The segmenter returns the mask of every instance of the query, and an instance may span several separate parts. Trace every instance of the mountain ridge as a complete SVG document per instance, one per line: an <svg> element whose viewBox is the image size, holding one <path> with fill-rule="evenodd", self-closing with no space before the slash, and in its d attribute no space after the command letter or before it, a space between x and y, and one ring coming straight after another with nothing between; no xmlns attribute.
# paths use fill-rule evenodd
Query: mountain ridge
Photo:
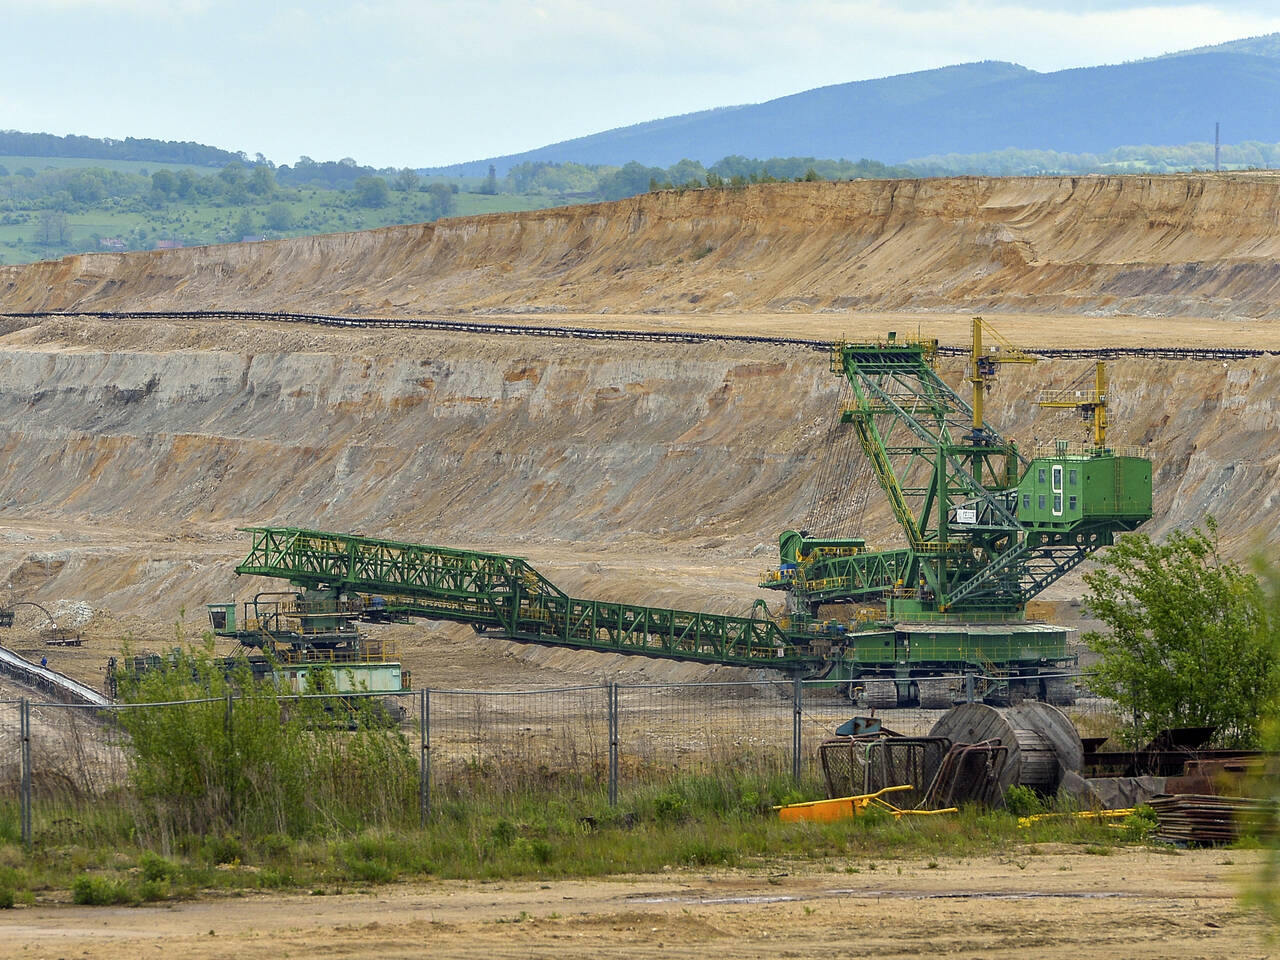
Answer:
<svg viewBox="0 0 1280 960"><path fill-rule="evenodd" d="M987 60L825 86L753 104L742 104L646 121L506 155L433 168L424 172L449 175L483 175L492 163L500 175L523 162L617 164L631 161L664 167L686 158L709 164L725 156L806 156L853 159L865 157L893 165L936 154L973 154L1008 148L1100 152L1127 144L1184 143L1206 139L1215 121L1221 123L1231 142L1280 140L1280 116L1269 106L1280 98L1280 33L1119 64L1071 68L1043 73L1006 61Z"/></svg>

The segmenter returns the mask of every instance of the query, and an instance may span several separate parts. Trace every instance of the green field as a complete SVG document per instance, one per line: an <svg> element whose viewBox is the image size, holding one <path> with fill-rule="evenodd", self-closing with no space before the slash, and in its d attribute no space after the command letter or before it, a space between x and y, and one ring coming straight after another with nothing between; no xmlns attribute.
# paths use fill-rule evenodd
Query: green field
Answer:
<svg viewBox="0 0 1280 960"><path fill-rule="evenodd" d="M316 186L274 186L262 196L239 195L234 199L220 196L156 197L138 186L158 170L190 171L196 179L217 180L220 169L143 162L8 156L0 159L9 176L0 176L0 263L12 264L59 258L73 253L106 252L117 248L102 244L104 238L117 238L126 250L154 249L160 241L175 240L187 246L240 241L245 236L273 239L378 228L389 225L426 222L445 216L465 216L535 209L580 202L580 198L566 199L544 192L479 194L482 179L422 177L413 191L388 190L383 205L363 206L354 191ZM31 196L39 178L77 169L111 171L132 176L133 195L105 195L85 203L66 196ZM428 189L443 182L456 190L444 211ZM39 241L51 214L64 218L57 240ZM36 178L16 173L23 170L36 173Z"/></svg>

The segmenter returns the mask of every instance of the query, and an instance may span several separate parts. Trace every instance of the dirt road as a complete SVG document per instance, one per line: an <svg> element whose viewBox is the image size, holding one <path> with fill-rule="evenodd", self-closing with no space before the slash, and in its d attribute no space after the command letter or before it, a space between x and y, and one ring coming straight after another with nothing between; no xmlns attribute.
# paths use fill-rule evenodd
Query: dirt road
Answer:
<svg viewBox="0 0 1280 960"><path fill-rule="evenodd" d="M554 956L563 960L600 957L797 958L944 956L1042 958L1260 958L1279 955L1264 940L1260 921L1237 906L1236 885L1257 860L1243 852L1129 850L1100 857L1073 850L965 860L879 862L828 861L822 864L782 865L708 875L682 872L599 881L412 884L327 896L251 896L136 908L92 908L52 904L14 910L0 922L0 958L181 956L185 958L270 957L396 958L425 956L497 958Z"/></svg>

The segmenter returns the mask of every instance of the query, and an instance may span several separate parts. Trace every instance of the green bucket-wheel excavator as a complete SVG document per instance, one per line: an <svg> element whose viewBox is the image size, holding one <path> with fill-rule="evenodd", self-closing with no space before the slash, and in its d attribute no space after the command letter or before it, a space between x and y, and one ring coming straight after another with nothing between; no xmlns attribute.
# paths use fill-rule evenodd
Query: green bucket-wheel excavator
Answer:
<svg viewBox="0 0 1280 960"><path fill-rule="evenodd" d="M1035 360L1008 345L983 349L984 322L976 318L967 380L973 389L970 404L935 371L938 342L889 338L877 343L833 343L830 368L848 381L854 402L840 414L840 429L853 431L904 535L904 546L870 550L864 539L785 531L780 538L780 565L765 575L760 586L786 595L785 614L739 617L570 597L521 558L294 528L251 527L252 549L236 572L285 580L293 586L283 596L263 594L237 611L235 604L209 605L215 633L237 639L296 671L315 661L339 664L368 689L399 689L405 677L377 646L363 641L355 623L421 618L466 623L478 631L515 641L774 670L830 680L871 705L947 706L962 692L948 676L981 675L991 697L1037 696L1068 701L1071 688L1051 678L1072 665L1065 628L1026 620L1026 602L1098 549L1152 516L1151 463L1145 456L1106 445L1106 375L1099 365L1093 385L1042 395L1041 405L1073 409L1093 424L1091 443L1057 441L1027 457L983 419L983 398L1000 364Z"/></svg>

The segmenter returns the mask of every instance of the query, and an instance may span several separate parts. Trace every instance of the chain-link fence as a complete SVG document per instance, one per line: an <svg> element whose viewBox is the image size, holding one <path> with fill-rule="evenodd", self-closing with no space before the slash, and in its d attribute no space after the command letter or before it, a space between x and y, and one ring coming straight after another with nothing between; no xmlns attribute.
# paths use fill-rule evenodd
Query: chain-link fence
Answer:
<svg viewBox="0 0 1280 960"><path fill-rule="evenodd" d="M371 724L389 734L405 759L394 779L359 792L343 779L341 748L329 768L306 767L308 777L326 779L306 791L365 798L362 822L424 820L442 804L537 791L569 800L591 794L616 803L621 793L697 775L789 778L798 782L821 783L820 746L851 718L873 714L885 728L907 736L927 736L947 706L874 708L852 701L849 682L781 680L717 683L613 684L526 690L420 690L398 696L349 695L321 699L325 713L308 721L313 743L342 744L359 727ZM134 705L89 706L26 700L0 700L0 817L0 830L74 839L97 824L106 808L147 821L139 784L139 750L133 732L184 732L174 749L201 751L218 736L198 734L201 727L223 732L238 762L253 748L253 731L244 724L254 699L229 696L223 700ZM1068 675L1048 687L1085 737L1116 731L1122 721L1114 703L1086 695L1078 676ZM234 808L243 798L200 794L200 784L184 784L194 823L204 805ZM958 702L977 697L986 678L948 678ZM250 777L231 789L263 797L268 786Z"/></svg>

